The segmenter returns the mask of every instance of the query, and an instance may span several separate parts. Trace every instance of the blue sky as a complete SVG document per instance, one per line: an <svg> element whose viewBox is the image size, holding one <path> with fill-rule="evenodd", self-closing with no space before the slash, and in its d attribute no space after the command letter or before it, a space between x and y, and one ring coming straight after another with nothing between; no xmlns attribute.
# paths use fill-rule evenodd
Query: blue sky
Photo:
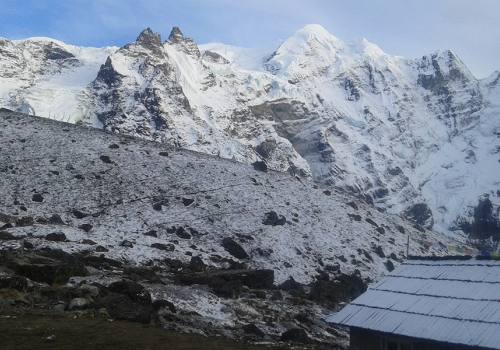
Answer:
<svg viewBox="0 0 500 350"><path fill-rule="evenodd" d="M0 36L17 39L33 36L49 36L72 44L92 46L121 45L132 41L143 28L149 27L166 37L172 26L176 25L199 43L220 42L242 46L273 48L305 24L318 23L343 40L365 37L389 53L409 57L417 57L441 48L450 48L458 54L478 77L485 77L495 70L500 70L500 0L276 0L162 0L0 0Z"/></svg>

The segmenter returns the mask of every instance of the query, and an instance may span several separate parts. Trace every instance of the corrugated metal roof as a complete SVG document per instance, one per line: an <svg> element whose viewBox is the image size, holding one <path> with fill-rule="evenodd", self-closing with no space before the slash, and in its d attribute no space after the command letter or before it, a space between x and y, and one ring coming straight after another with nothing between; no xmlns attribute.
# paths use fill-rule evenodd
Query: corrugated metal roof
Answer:
<svg viewBox="0 0 500 350"><path fill-rule="evenodd" d="M372 286L363 294L339 312L327 318L328 322L343 325L411 337L472 346L477 346L494 349L500 349L500 261L470 259L472 260L414 260L406 262L380 281Z"/></svg>

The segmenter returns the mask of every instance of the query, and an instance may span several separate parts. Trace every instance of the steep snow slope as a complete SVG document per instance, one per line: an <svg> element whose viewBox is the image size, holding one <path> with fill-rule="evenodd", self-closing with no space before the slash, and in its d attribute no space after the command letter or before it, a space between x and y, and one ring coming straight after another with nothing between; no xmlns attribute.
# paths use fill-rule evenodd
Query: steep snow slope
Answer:
<svg viewBox="0 0 500 350"><path fill-rule="evenodd" d="M343 42L318 25L310 25L301 29L272 52L239 48L221 44L209 44L198 47L176 27L166 42L148 28L135 41L112 53L100 69L95 80L88 87L75 115L84 115L85 123L115 132L134 135L247 163L262 160L272 169L313 178L322 184L358 195L391 213L400 213L426 227L434 227L442 232L471 233L470 227L478 219L474 212L479 200L488 200L492 206L491 214L486 214L495 234L500 233L500 222L498 218L500 161L497 150L500 146L499 89L498 73L483 81L478 81L452 51L439 51L414 60L387 55L380 48L364 39L351 43ZM45 104L58 108L58 101Z"/></svg>
<svg viewBox="0 0 500 350"><path fill-rule="evenodd" d="M117 48L92 48L72 46L50 38L32 38L15 42L0 38L0 105L32 114L43 115L44 117L75 122L81 119L87 112L81 108L81 100L85 99L84 94L85 88L96 76L100 66L105 60Z"/></svg>
<svg viewBox="0 0 500 350"><path fill-rule="evenodd" d="M442 254L461 246L432 231L420 232L397 216L382 213L350 196L317 187L313 182L278 172L261 173L249 166L215 157L91 129L13 113L3 110L0 114L0 162L2 175L0 209L2 222L22 222L8 231L15 235L28 235L30 241L38 247L49 246L71 251L106 251L105 256L145 264L174 258L184 261L198 255L208 264L218 266L235 257L225 250L222 243L224 238L233 238L249 255L238 259L252 267L274 269L278 284L291 277L302 283L312 283L318 270L328 265L337 266L341 271L351 273L358 268L365 277L375 278L404 256L408 234L411 254ZM65 233L68 242L50 242L44 239L45 235L55 231ZM155 248L154 243L163 244L166 250ZM62 220L49 220L54 214L59 215ZM20 244L7 241L1 244ZM153 231L157 237L147 233ZM277 212L275 217L268 213ZM89 239L96 243L89 245Z"/></svg>

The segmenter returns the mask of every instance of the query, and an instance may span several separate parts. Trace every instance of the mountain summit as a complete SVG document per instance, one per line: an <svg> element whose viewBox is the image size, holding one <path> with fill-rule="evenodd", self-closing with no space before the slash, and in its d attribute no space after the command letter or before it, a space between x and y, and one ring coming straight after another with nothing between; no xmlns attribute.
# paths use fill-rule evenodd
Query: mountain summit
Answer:
<svg viewBox="0 0 500 350"><path fill-rule="evenodd" d="M132 135L247 163L263 162L267 168L313 179L326 186L351 193L385 211L405 216L417 225L460 236L476 236L482 221L492 223L488 236L500 234L498 207L500 203L498 177L500 170L500 94L498 74L479 81L452 51L444 50L413 59L391 56L369 41L343 42L318 25L308 25L298 31L271 53L220 44L198 45L174 26L167 41L162 42L159 36L147 28L136 41L122 47L101 49L81 48L50 41L0 41L0 104L5 107L47 117L78 122L119 133Z"/></svg>

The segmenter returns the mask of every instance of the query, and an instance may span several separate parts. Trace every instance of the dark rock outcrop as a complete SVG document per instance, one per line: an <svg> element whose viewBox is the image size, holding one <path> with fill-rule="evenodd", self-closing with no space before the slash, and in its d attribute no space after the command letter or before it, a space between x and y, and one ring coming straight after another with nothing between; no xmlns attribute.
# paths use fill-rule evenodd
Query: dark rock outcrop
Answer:
<svg viewBox="0 0 500 350"><path fill-rule="evenodd" d="M208 62L222 64L227 64L231 62L221 55L217 53L212 51L207 50L203 52L203 57L202 55L203 60Z"/></svg>
<svg viewBox="0 0 500 350"><path fill-rule="evenodd" d="M196 273L181 274L176 277L177 281L182 284L189 285L196 284L207 285L212 288L215 294L224 297L229 297L229 298L238 296L243 286L255 289L269 289L273 288L274 278L274 270L225 270L219 271Z"/></svg>
<svg viewBox="0 0 500 350"><path fill-rule="evenodd" d="M84 276L88 273L82 261L75 257L61 251L49 251L25 254L21 255L8 255L4 256L5 265L11 269L17 274L38 282L44 282L50 284L61 284L65 283L73 276ZM44 254L49 256L39 255Z"/></svg>
<svg viewBox="0 0 500 350"><path fill-rule="evenodd" d="M322 275L317 281L312 284L309 297L316 302L328 305L338 305L339 302L348 301L353 299L362 294L367 288L367 283L363 281L359 273L355 273L351 275L341 274L332 279L328 278L326 274Z"/></svg>
<svg viewBox="0 0 500 350"><path fill-rule="evenodd" d="M265 336L265 334L259 327L254 324L250 323L252 324L243 325L242 329L246 335L247 334L259 337L261 338Z"/></svg>
<svg viewBox="0 0 500 350"><path fill-rule="evenodd" d="M309 336L305 330L301 328L294 328L288 330L281 335L281 341L288 342L294 342L298 343L307 344L311 342L311 340Z"/></svg>
<svg viewBox="0 0 500 350"><path fill-rule="evenodd" d="M430 229L432 228L434 222L433 221L432 211L430 209L425 203L418 203L411 206L404 211L403 214L407 219L425 228Z"/></svg>
<svg viewBox="0 0 500 350"><path fill-rule="evenodd" d="M123 294L111 293L99 299L97 305L104 307L112 318L119 320L125 320L135 322L146 323L150 322L153 309L152 305L146 305L132 301L129 297Z"/></svg>
<svg viewBox="0 0 500 350"><path fill-rule="evenodd" d="M132 281L126 280L122 280L117 282L112 283L107 287L111 292L125 295L129 297L133 301L142 304L148 305L152 302L150 293L140 284Z"/></svg>
<svg viewBox="0 0 500 350"><path fill-rule="evenodd" d="M147 28L141 32L136 40L136 44L137 44L150 50L158 54L161 50L161 37L159 33L157 33L153 32L150 28Z"/></svg>
<svg viewBox="0 0 500 350"><path fill-rule="evenodd" d="M268 167L266 163L263 161L257 161L253 163L252 164L255 170L259 171L266 172L268 171Z"/></svg>
<svg viewBox="0 0 500 350"><path fill-rule="evenodd" d="M500 218L498 213L500 210L495 213L492 202L488 196L484 196L479 199L477 206L473 210L473 217L471 221L463 221L459 224L460 228L472 238L475 239L485 240L491 237L496 241L500 241Z"/></svg>
<svg viewBox="0 0 500 350"><path fill-rule="evenodd" d="M198 47L194 41L190 38L185 37L179 28L179 27L174 26L171 31L168 40L171 44L175 45L182 51L199 59L201 55Z"/></svg>

